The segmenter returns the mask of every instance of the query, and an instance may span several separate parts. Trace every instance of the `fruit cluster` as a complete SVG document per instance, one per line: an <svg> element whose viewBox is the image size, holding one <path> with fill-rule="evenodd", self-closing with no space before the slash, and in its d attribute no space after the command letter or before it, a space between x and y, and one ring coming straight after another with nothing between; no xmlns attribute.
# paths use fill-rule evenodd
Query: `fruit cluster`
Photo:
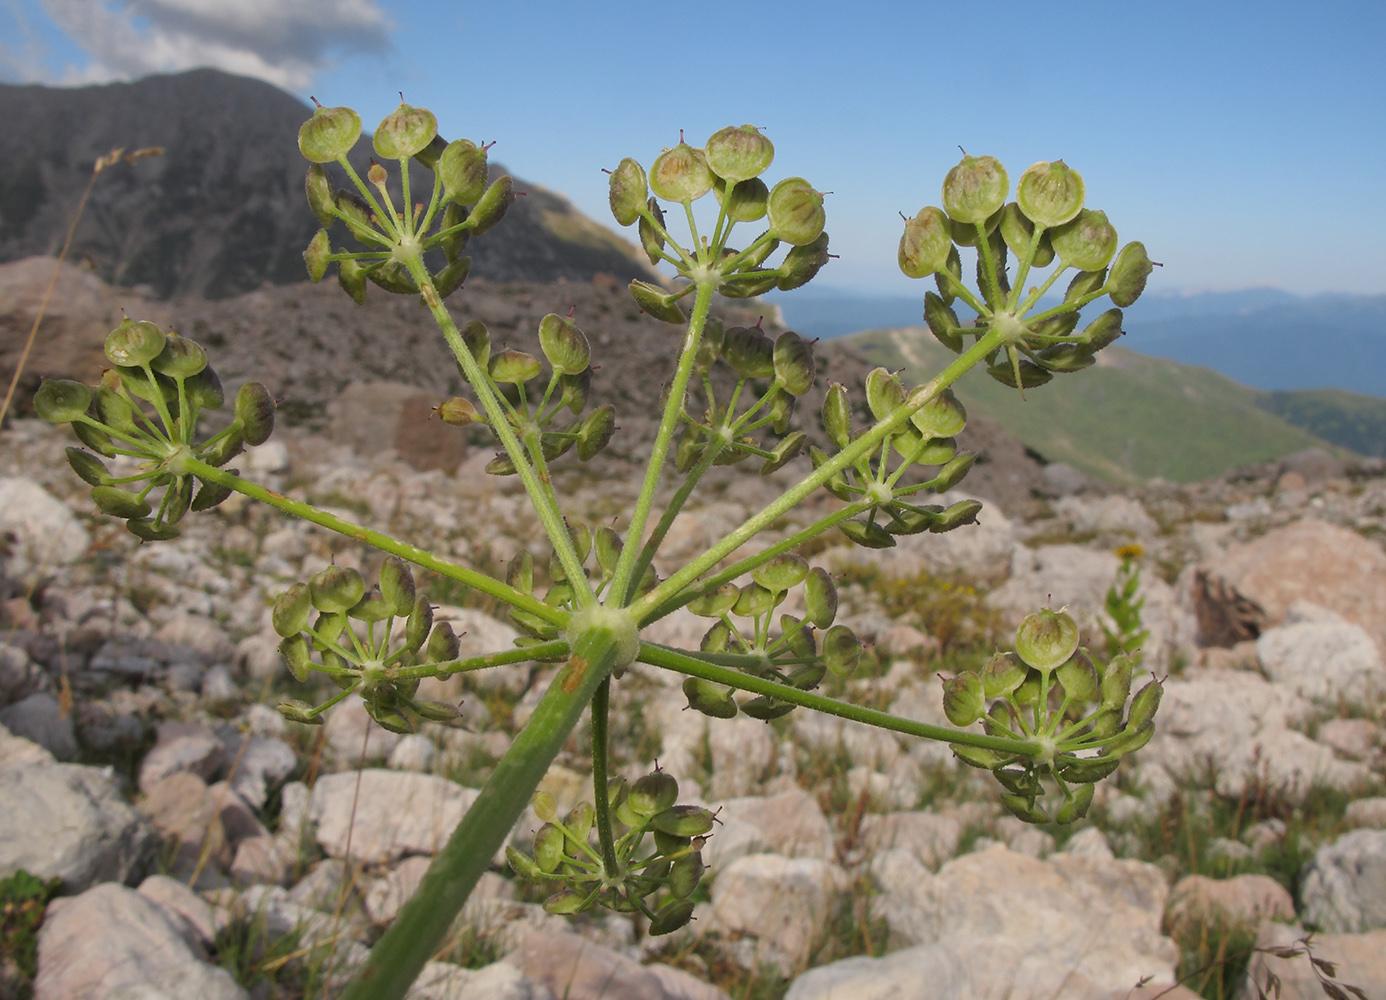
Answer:
<svg viewBox="0 0 1386 1000"><path fill-rule="evenodd" d="M965 763L991 771L1003 788L1002 801L1014 815L1030 823L1071 823L1085 815L1094 797L1095 783L1115 771L1122 757L1143 747L1153 737L1155 716L1163 690L1161 682L1153 678L1131 697L1134 664L1128 655L1117 655L1103 666L1079 645L1079 632L1073 618L1063 611L1046 610L1027 616L1016 631L1016 652L996 654L980 672L963 672L944 683L944 710L955 726L968 727L981 721L987 734L1036 741L1037 753L1025 755L953 744L954 753ZM1046 795L1046 779L1058 789L1057 803L1048 808L1039 800Z"/></svg>
<svg viewBox="0 0 1386 1000"><path fill-rule="evenodd" d="M350 695L359 692L369 715L387 731L413 733L419 720L453 722L460 714L454 705L415 697L421 678L467 669L470 664L459 662L459 639L448 622L433 622L433 610L424 594L417 592L409 566L397 557L386 557L376 585L367 590L362 574L354 569L331 565L304 583L295 583L277 599L272 611L273 626L282 639L279 649L289 670L299 683L307 680L311 670L326 675L343 690L317 707L296 699L279 704L278 709L288 720L320 726L323 712Z"/></svg>
<svg viewBox="0 0 1386 1000"><path fill-rule="evenodd" d="M535 798L533 809L543 824L534 836L532 857L508 846L506 853L511 869L535 883L562 886L543 903L548 913L576 914L600 905L618 912L643 913L650 921L648 933L654 936L666 935L688 923L694 910L692 895L706 870L700 852L716 821L713 813L703 807L677 804L679 785L674 777L657 769L629 784L622 778L614 778L606 785L608 813L615 826L612 857L604 857L595 835L598 816L591 803L581 803L560 820L552 796L541 791Z"/></svg>
<svg viewBox="0 0 1386 1000"><path fill-rule="evenodd" d="M126 319L106 336L105 355L112 365L93 388L72 380L44 380L33 400L37 415L51 423L70 423L78 439L92 451L69 446L66 457L76 473L91 486L91 499L102 513L124 519L130 531L145 541L173 539L180 534L178 523L189 510L198 511L214 508L230 495L231 489L186 473L183 462L191 458L221 468L248 445L259 445L269 438L274 426L275 404L264 384L246 382L235 396L233 421L226 428L204 440L197 441L197 422L202 411L219 409L225 404L222 384L200 345L150 322ZM116 477L98 455L111 460L121 456L141 460L138 471ZM150 497L160 487L164 491L155 506Z"/></svg>

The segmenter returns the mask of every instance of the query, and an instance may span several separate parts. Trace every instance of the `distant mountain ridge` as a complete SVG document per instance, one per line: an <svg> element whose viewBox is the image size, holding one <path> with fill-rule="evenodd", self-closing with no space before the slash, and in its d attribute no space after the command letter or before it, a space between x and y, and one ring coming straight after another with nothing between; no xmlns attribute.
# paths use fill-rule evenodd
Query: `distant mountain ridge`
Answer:
<svg viewBox="0 0 1386 1000"><path fill-rule="evenodd" d="M1144 354L1168 358L1185 364L1211 368L1242 384L1269 391L1334 388L1386 398L1386 296L1331 294L1303 297L1276 289L1255 288L1237 291L1176 294L1149 292L1125 312L1123 345ZM814 289L774 296L790 326L808 336L837 337L863 330L913 326L921 323L924 286L917 296L874 296Z"/></svg>
<svg viewBox="0 0 1386 1000"><path fill-rule="evenodd" d="M89 264L103 280L118 286L148 286L159 299L188 295L222 299L270 284L299 282L306 278L301 253L319 226L302 194L307 165L296 148L297 129L312 113L301 101L269 84L207 68L124 83L76 88L0 85L0 263L57 253L95 161L115 148L165 147L163 156L111 168L98 178L74 240L72 260ZM516 178L519 197L504 224L470 244L474 275L500 281L588 280L600 272L625 280L651 273L635 247L578 212L564 197ZM357 146L362 171L368 163L369 141Z"/></svg>
<svg viewBox="0 0 1386 1000"><path fill-rule="evenodd" d="M1232 381L1212 371L1145 356L1113 344L1099 355L1097 365L1079 373L1058 376L1050 383L1027 391L1025 399L977 368L963 376L953 388L970 413L992 419L1046 460L1065 462L1102 481L1128 487L1156 477L1183 483L1205 480L1243 466L1259 464L1314 447L1326 447L1325 440L1279 417L1265 403L1266 394ZM906 380L915 384L933 376L955 357L922 326L860 332L844 340L875 364L905 371ZM1316 411L1320 423L1326 423L1327 402Z"/></svg>

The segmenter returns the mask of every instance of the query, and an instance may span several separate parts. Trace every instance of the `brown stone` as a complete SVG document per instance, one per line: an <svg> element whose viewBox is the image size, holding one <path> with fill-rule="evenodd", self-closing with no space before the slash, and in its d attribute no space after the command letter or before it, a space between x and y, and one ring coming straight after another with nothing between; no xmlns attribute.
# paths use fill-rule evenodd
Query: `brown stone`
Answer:
<svg viewBox="0 0 1386 1000"><path fill-rule="evenodd" d="M139 806L165 840L175 845L176 855L174 868L197 863L205 844L210 858L224 865L230 860L226 837L218 812L218 803L203 780L192 772L178 771L154 783L147 788L145 797Z"/></svg>
<svg viewBox="0 0 1386 1000"><path fill-rule="evenodd" d="M1266 876L1247 874L1224 880L1219 880L1197 875L1188 876L1178 882L1172 890L1165 911L1165 929L1177 938L1196 931L1201 926L1231 930L1252 930L1266 920L1290 921L1295 918L1293 899L1281 884Z"/></svg>
<svg viewBox="0 0 1386 1000"><path fill-rule="evenodd" d="M1194 595L1201 644L1212 646L1232 646L1283 622L1292 602L1302 599L1325 607L1368 630L1380 644L1386 641L1386 553L1379 544L1345 528L1314 520L1303 520L1275 530L1251 542L1232 546L1226 554L1203 565L1197 572Z"/></svg>
<svg viewBox="0 0 1386 1000"><path fill-rule="evenodd" d="M327 408L331 421L330 434L333 439L349 445L361 455L368 457L393 447L411 466L421 471L440 469L451 474L466 456L466 432L445 423L433 414L433 408L444 400L437 394L408 384L380 381L351 383Z"/></svg>

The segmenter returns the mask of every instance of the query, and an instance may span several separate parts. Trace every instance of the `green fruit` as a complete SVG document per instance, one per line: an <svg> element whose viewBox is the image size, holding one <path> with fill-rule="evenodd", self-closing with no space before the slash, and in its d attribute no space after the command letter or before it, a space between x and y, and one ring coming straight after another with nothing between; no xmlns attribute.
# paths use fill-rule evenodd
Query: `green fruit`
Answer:
<svg viewBox="0 0 1386 1000"><path fill-rule="evenodd" d="M1081 211L1085 197L1085 186L1081 176L1060 160L1051 162L1037 162L1026 169L1017 183L1016 204L1028 219L1048 229L1067 223ZM1022 252L1013 246L1013 251Z"/></svg>
<svg viewBox="0 0 1386 1000"><path fill-rule="evenodd" d="M944 270L953 251L952 234L947 215L937 207L930 206L924 208L912 219L906 221L904 232L899 243L898 262L901 271L909 278L921 278Z"/></svg>
<svg viewBox="0 0 1386 1000"><path fill-rule="evenodd" d="M1104 212L1085 209L1073 220L1053 230L1051 240L1055 253L1064 264L1085 272L1092 272L1105 268L1114 256L1117 246L1117 234Z"/></svg>
<svg viewBox="0 0 1386 1000"><path fill-rule="evenodd" d="M457 206L474 206L484 195L488 181L487 150L468 140L458 139L448 144L439 158L438 169L446 196Z"/></svg>
<svg viewBox="0 0 1386 1000"><path fill-rule="evenodd" d="M1072 617L1064 612L1045 609L1024 618L1016 633L1016 652L1025 663L1044 674L1049 674L1072 657L1077 649L1079 638L1077 626Z"/></svg>
<svg viewBox="0 0 1386 1000"><path fill-rule="evenodd" d="M647 177L643 168L636 160L626 157L610 175L609 190L609 201L612 213L619 225L628 226L640 218L648 197Z"/></svg>
<svg viewBox="0 0 1386 1000"><path fill-rule="evenodd" d="M812 349L799 335L788 330L775 341L772 354L774 371L777 380L790 395L796 397L802 396L812 388L815 374L815 367Z"/></svg>
<svg viewBox="0 0 1386 1000"><path fill-rule="evenodd" d="M823 232L825 220L822 194L817 191L802 178L789 178L778 182L771 191L767 207L770 229L776 239L794 246L804 246L813 243Z"/></svg>
<svg viewBox="0 0 1386 1000"><path fill-rule="evenodd" d="M945 179L942 191L943 208L951 220L965 224L988 223L991 216L1004 206L1009 186L1007 174L1003 166L991 156L973 157L966 154L962 161L950 170Z"/></svg>
<svg viewBox="0 0 1386 1000"><path fill-rule="evenodd" d="M957 675L948 681L944 687L943 703L945 714L952 724L961 728L970 726L982 718L985 708L985 698L982 681L976 673L965 672Z"/></svg>
<svg viewBox="0 0 1386 1000"><path fill-rule="evenodd" d="M108 334L105 343L105 354L112 364L122 367L136 367L150 363L163 351L166 337L162 330L154 323L147 321L134 321L127 318Z"/></svg>
<svg viewBox="0 0 1386 1000"><path fill-rule="evenodd" d="M823 661L829 670L836 676L846 678L856 671L862 652L862 644L853 631L845 625L837 624L827 629L823 636Z"/></svg>
<svg viewBox="0 0 1386 1000"><path fill-rule="evenodd" d="M358 570L333 564L311 577L309 583L310 600L313 606L325 614L335 614L345 612L359 601L365 592L364 580Z"/></svg>
<svg viewBox="0 0 1386 1000"><path fill-rule="evenodd" d="M35 410L39 417L50 423L57 424L75 422L85 415L91 403L92 393L87 386L74 380L58 379L45 379L34 396L33 402Z"/></svg>
<svg viewBox="0 0 1386 1000"><path fill-rule="evenodd" d="M687 203L700 198L713 188L714 176L708 164L704 150L695 148L681 141L676 147L664 150L654 161L649 174L649 185L658 197L672 202Z"/></svg>
<svg viewBox="0 0 1386 1000"><path fill-rule="evenodd" d="M402 103L395 111L385 117L378 125L373 138L373 147L377 155L386 159L404 160L419 153L428 147L437 133L437 122L435 116L426 109L413 107Z"/></svg>
<svg viewBox="0 0 1386 1000"><path fill-rule="evenodd" d="M299 148L304 157L314 163L332 162L349 152L361 134L361 121L359 115L350 108L342 107L329 108L318 106L312 118L301 126L298 137Z"/></svg>
<svg viewBox="0 0 1386 1000"><path fill-rule="evenodd" d="M826 629L832 626L838 607L838 592L832 577L823 568L813 568L805 578L804 597L807 618L817 628Z"/></svg>
<svg viewBox="0 0 1386 1000"><path fill-rule="evenodd" d="M807 561L792 553L781 553L752 570L752 579L764 589L775 594L782 594L805 580L809 573Z"/></svg>
<svg viewBox="0 0 1386 1000"><path fill-rule="evenodd" d="M729 126L718 131L709 138L705 146L705 156L707 164L714 173L729 184L735 184L759 177L770 166L774 156L774 145L753 125L746 124L738 127Z"/></svg>

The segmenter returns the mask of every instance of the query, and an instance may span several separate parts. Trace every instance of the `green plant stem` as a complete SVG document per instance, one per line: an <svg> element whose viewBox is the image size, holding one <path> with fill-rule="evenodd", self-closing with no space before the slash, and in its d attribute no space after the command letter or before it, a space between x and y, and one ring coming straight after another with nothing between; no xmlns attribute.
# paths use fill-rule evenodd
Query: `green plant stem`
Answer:
<svg viewBox="0 0 1386 1000"><path fill-rule="evenodd" d="M401 1000L425 964L432 957L479 878L488 870L494 853L503 846L537 786L618 657L618 637L611 628L597 624L576 636L571 654L473 804L436 857L415 894L406 903L342 995L341 1000Z"/></svg>
<svg viewBox="0 0 1386 1000"><path fill-rule="evenodd" d="M619 865L616 855L610 815L609 795L607 790L609 741L608 733L610 677L606 677L598 686L592 700L591 709L594 806L596 826L604 870L608 879L615 880L619 875Z"/></svg>
<svg viewBox="0 0 1386 1000"><path fill-rule="evenodd" d="M727 442L719 435L713 435L698 462L689 472L662 514L658 523L644 544L632 572L631 580L639 581L652 562L660 545L697 484L724 448Z"/></svg>
<svg viewBox="0 0 1386 1000"><path fill-rule="evenodd" d="M860 457L867 455L907 423L911 416L1004 342L1003 333L990 329L935 378L912 391L904 403L891 415L860 436L780 497L632 605L642 625L657 607L695 581L698 577L777 520L839 472L852 465Z"/></svg>
<svg viewBox="0 0 1386 1000"><path fill-rule="evenodd" d="M714 285L709 280L698 283L693 312L689 322L680 354L678 365L647 467L646 474L626 536L625 544L617 563L609 593L618 606L626 606L635 579L633 572L641 547L641 540L654 500L673 435L682 416L687 386L695 364L698 345L708 316Z"/></svg>
<svg viewBox="0 0 1386 1000"><path fill-rule="evenodd" d="M559 655L566 655L569 651L568 642L561 640L554 640L531 646L522 647L465 659L400 668L391 672L391 676L401 678L426 677L449 677L455 674L479 670L501 665L529 662Z"/></svg>
<svg viewBox="0 0 1386 1000"><path fill-rule="evenodd" d="M429 552L368 528L343 520L308 504L295 500L190 457L182 457L180 471L222 485L295 516L366 544L457 581L560 627L566 623L569 613L545 604L534 597L477 571L440 559Z"/></svg>
<svg viewBox="0 0 1386 1000"><path fill-rule="evenodd" d="M642 662L790 703L848 720L917 737L1028 756L1036 755L1041 749L1037 741L1028 740L1020 741L970 731L953 729L906 719L884 712L855 705L772 681L748 675L734 669L707 662L685 652L642 641L638 658Z"/></svg>
<svg viewBox="0 0 1386 1000"><path fill-rule="evenodd" d="M596 603L596 598L574 549L571 537L560 512L550 498L527 459L525 448L516 435L488 379L464 342L419 255L405 260L409 273L421 290L424 300L490 420L490 425L501 441L531 499L532 505L572 585L579 607L586 607Z"/></svg>

